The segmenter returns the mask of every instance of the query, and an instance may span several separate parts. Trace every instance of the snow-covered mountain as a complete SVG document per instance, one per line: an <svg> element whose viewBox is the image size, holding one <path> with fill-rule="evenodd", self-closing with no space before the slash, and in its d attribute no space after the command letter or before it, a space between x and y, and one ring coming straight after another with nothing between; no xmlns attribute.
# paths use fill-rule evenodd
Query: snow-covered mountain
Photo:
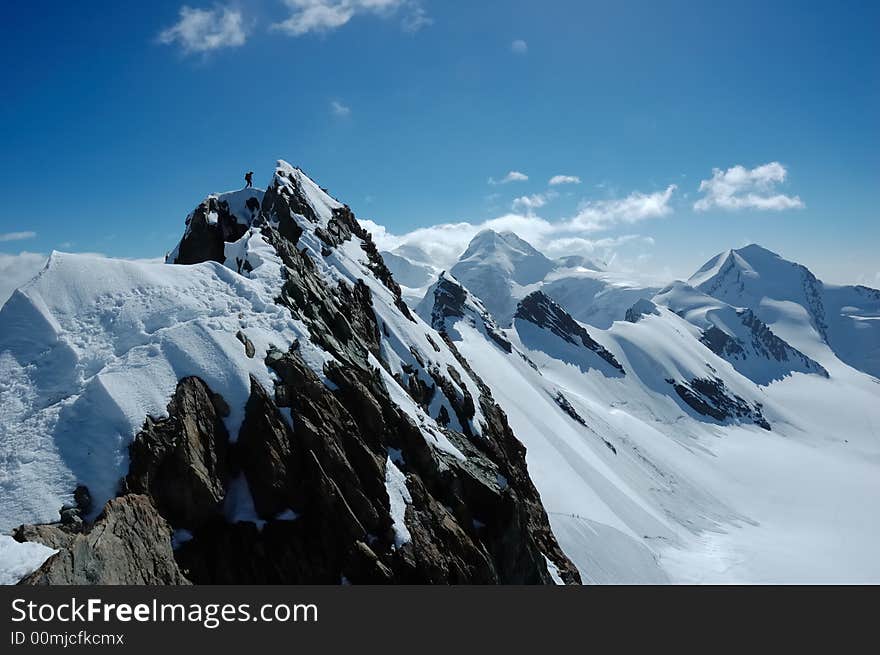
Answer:
<svg viewBox="0 0 880 655"><path fill-rule="evenodd" d="M487 229L477 234L449 271L451 275L464 284L473 295L481 300L500 324L507 326L512 322L519 301L539 289L564 306L576 319L606 329L615 320L622 320L627 309L640 298L652 296L659 288L642 283L623 273L608 270L604 262L579 255L565 256L552 260L512 232L497 232ZM424 300L430 304L427 291L443 271L432 263L424 250L408 242L392 251L382 253L388 267L401 285L403 295L414 307Z"/></svg>
<svg viewBox="0 0 880 655"><path fill-rule="evenodd" d="M371 239L346 206L332 198L299 169L280 161L266 191L251 189L210 196L187 217L185 234L164 265L55 253L39 276L16 292L0 312L0 510L3 530L15 529L17 542L36 541L58 551L27 579L29 583L342 582L578 582L578 574L557 544L524 461L524 452L486 386L452 344L411 312ZM109 529L112 540L91 537Z"/></svg>
<svg viewBox="0 0 880 655"><path fill-rule="evenodd" d="M492 230L484 230L475 236L457 262L450 270L451 274L458 279L480 299L488 310L505 325L510 321L516 308L517 300L525 295L555 267L554 263L526 242L511 232L498 233Z"/></svg>
<svg viewBox="0 0 880 655"><path fill-rule="evenodd" d="M490 387L527 449L528 463L558 539L586 581L605 582L858 582L880 580L880 567L873 555L880 521L870 508L880 497L876 424L880 416L880 382L844 363L826 348L816 360L781 338L757 315L761 308L730 304L679 281L650 298L641 298L605 330L582 324L540 290L521 300L510 328L500 328L482 303L452 276L444 275L432 289L418 311L453 342Z"/></svg>
<svg viewBox="0 0 880 655"><path fill-rule="evenodd" d="M427 286L432 283L439 272L434 267L423 264L415 263L403 256L394 252L382 251L381 255L387 266L399 284L405 287L417 289Z"/></svg>
<svg viewBox="0 0 880 655"><path fill-rule="evenodd" d="M853 367L880 378L880 291L862 286L840 286L824 284L802 265L789 261L753 243L743 248L722 253L708 262L688 280L696 289L734 306L749 308L778 335L809 356L820 357L823 350L830 348L836 357Z"/></svg>
<svg viewBox="0 0 880 655"><path fill-rule="evenodd" d="M762 385L781 379L794 372L817 373L827 377L827 372L822 366L793 347L780 338L748 308L736 308L711 296L702 293L685 283L678 281L660 291L652 300L656 303L665 306L703 330L700 340L715 353L730 362L742 375ZM643 299L641 307L635 307L626 319L636 323L644 311L644 304L650 302Z"/></svg>
<svg viewBox="0 0 880 655"><path fill-rule="evenodd" d="M615 320L623 319L626 310L641 297L650 297L657 289L634 282L628 276L605 270L604 265L580 256L572 256L551 260L512 232L498 233L491 230L485 230L476 235L450 272L458 280L476 297L480 299L500 325L510 325L520 301L534 291L540 290L561 304L576 319L598 327L606 328Z"/></svg>

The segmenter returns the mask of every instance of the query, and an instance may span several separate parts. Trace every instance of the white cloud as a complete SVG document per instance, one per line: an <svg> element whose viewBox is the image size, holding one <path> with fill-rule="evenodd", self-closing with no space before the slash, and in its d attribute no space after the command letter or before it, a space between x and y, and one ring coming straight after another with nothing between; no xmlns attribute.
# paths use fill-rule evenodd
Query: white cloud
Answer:
<svg viewBox="0 0 880 655"><path fill-rule="evenodd" d="M185 53L205 53L222 48L243 46L247 39L247 35L242 14L239 10L217 5L212 9L199 9L183 5L179 11L180 18L176 24L162 31L158 36L158 41L165 45L179 44Z"/></svg>
<svg viewBox="0 0 880 655"><path fill-rule="evenodd" d="M300 36L313 32L329 32L344 26L358 14L370 14L386 17L394 15L401 8L409 8L411 12L403 18L402 27L405 31L414 32L430 24L431 20L419 3L412 0L283 0L291 12L289 17L283 21L272 25L272 29L278 30L293 36Z"/></svg>
<svg viewBox="0 0 880 655"><path fill-rule="evenodd" d="M330 102L331 111L334 115L340 117L348 117L351 113L351 109L347 106L336 100Z"/></svg>
<svg viewBox="0 0 880 655"><path fill-rule="evenodd" d="M413 34L433 24L433 20L422 6L416 4L411 9L409 13L402 18L401 25L402 31Z"/></svg>
<svg viewBox="0 0 880 655"><path fill-rule="evenodd" d="M488 183L492 185L504 184L521 181L526 181L529 179L528 175L518 171L512 170L505 177L500 180L496 180L490 176Z"/></svg>
<svg viewBox="0 0 880 655"><path fill-rule="evenodd" d="M554 175L549 181L549 185L554 186L566 184L580 184L581 180L579 176L565 175Z"/></svg>
<svg viewBox="0 0 880 655"><path fill-rule="evenodd" d="M668 215L672 210L669 204L676 187L672 185L665 190L650 194L634 192L623 199L585 202L576 216L558 221L550 221L531 213L511 213L478 223L465 222L447 223L417 229L402 235L391 234L386 228L371 221L360 221L371 234L381 250L391 250L403 246L417 247L426 254L428 262L442 268L449 268L465 249L472 238L481 230L512 231L549 256L577 254L592 255L599 252L607 259L611 250L627 243L636 242L646 245L653 245L652 239L634 234L596 239L588 238L593 231ZM532 210L546 198L528 197L528 203L520 203L521 208L530 209L525 204L532 203Z"/></svg>
<svg viewBox="0 0 880 655"><path fill-rule="evenodd" d="M535 194L527 196L522 196L515 199L512 204L513 211L523 211L527 214L532 214L536 210L546 205L548 201L548 196L544 194Z"/></svg>
<svg viewBox="0 0 880 655"><path fill-rule="evenodd" d="M4 242L24 240L34 238L37 236L36 232L30 231L21 231L19 232L0 233L0 242Z"/></svg>
<svg viewBox="0 0 880 655"><path fill-rule="evenodd" d="M693 205L696 211L705 211L715 207L726 210L750 209L779 211L788 209L801 208L805 206L799 196L791 196L775 193L775 187L784 182L787 176L787 169L776 161L749 170L739 164L724 171L714 168L712 178L701 182L699 191L705 195Z"/></svg>
<svg viewBox="0 0 880 655"><path fill-rule="evenodd" d="M0 307L4 304L14 290L29 281L42 269L45 264L47 257L42 254L27 252L22 252L16 255L0 253Z"/></svg>
<svg viewBox="0 0 880 655"><path fill-rule="evenodd" d="M625 198L608 200L582 202L579 208L578 214L569 221L571 229L591 232L606 229L617 224L629 224L652 218L662 217L671 213L672 209L669 203L678 186L670 184L665 190L647 194L635 191Z"/></svg>
<svg viewBox="0 0 880 655"><path fill-rule="evenodd" d="M528 53L528 46L527 42L521 39L516 39L511 44L511 51L515 54L523 55Z"/></svg>

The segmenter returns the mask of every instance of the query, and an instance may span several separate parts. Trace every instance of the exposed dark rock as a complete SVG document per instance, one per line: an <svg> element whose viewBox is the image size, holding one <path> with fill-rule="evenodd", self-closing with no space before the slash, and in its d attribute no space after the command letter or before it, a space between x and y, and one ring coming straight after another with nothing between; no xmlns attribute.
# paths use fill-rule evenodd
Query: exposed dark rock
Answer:
<svg viewBox="0 0 880 655"><path fill-rule="evenodd" d="M271 518L288 508L294 508L299 504L295 494L295 482L302 472L295 470L289 427L266 391L255 379L251 378L251 394L247 403L245 418L240 430L236 450L237 461L247 480L257 512L263 518Z"/></svg>
<svg viewBox="0 0 880 655"><path fill-rule="evenodd" d="M747 337L750 337L747 342L733 336L715 326L705 329L700 341L716 354L730 361L735 367L749 357L746 346L757 356L772 361L790 364L796 370L802 370L828 377L827 371L818 363L805 355L774 334L770 328L749 309L736 312L744 327L748 329Z"/></svg>
<svg viewBox="0 0 880 655"><path fill-rule="evenodd" d="M332 392L293 352L273 354L269 361L285 390L278 395L291 407L295 429L282 425L272 398L255 385L235 454L245 475L254 470L252 452L263 453L263 465L249 486L258 511L267 522L260 532L251 524L229 524L218 521L205 525L176 554L193 581L209 583L337 583L343 578L356 583L411 582L415 583L548 582L542 552L566 565L549 529L535 529L545 515L527 473L516 472L525 451L506 426L506 420L491 400L483 397L481 406L489 421L479 442L493 442L490 455L463 436L449 433L466 457L465 461L431 450L414 424L394 407L378 378L362 371L346 381L340 368L327 371L339 388ZM385 483L387 451L398 448L412 502L407 505L405 522L412 541L396 546ZM271 515L284 506L294 510L298 519L282 522ZM487 527L479 536L472 526L477 514ZM567 579L577 581L573 567L564 571Z"/></svg>
<svg viewBox="0 0 880 655"><path fill-rule="evenodd" d="M159 514L149 498L142 495L127 495L109 501L100 517L86 532L76 535L69 543L56 542L64 548L51 557L38 569L19 583L29 585L112 585L125 584L148 585L184 585L189 583L178 567L171 548L171 530L167 523Z"/></svg>
<svg viewBox="0 0 880 655"><path fill-rule="evenodd" d="M65 507L60 510L60 516L61 524L71 529L77 530L81 528L83 524L81 514L79 509L75 507Z"/></svg>
<svg viewBox="0 0 880 655"><path fill-rule="evenodd" d="M386 584L394 581L394 572L380 560L378 556L365 542L357 540L353 545L347 557L343 572L345 579L354 584Z"/></svg>
<svg viewBox="0 0 880 655"><path fill-rule="evenodd" d="M406 365L403 368L405 375L405 379L398 377L398 381L408 392L415 402L424 408L429 408L437 390L436 382L429 384L423 380L418 370ZM413 355L419 362L421 358L413 348ZM445 405L440 409L445 411ZM419 365L424 367L423 362ZM447 423L449 418L447 412Z"/></svg>
<svg viewBox="0 0 880 655"><path fill-rule="evenodd" d="M452 280L443 272L439 278L434 291L434 301L432 313L432 324L435 329L441 329L446 318L464 318L464 309L467 298L467 292L463 287Z"/></svg>
<svg viewBox="0 0 880 655"><path fill-rule="evenodd" d="M625 312L625 321L632 323L636 323L645 316L650 315L658 315L659 311L654 303L650 300L645 298L641 298Z"/></svg>
<svg viewBox="0 0 880 655"><path fill-rule="evenodd" d="M530 322L549 331L561 339L574 345L581 345L592 351L621 373L625 374L624 370L613 354L592 338L584 327L578 323L560 306L541 291L535 291L520 302L517 308L514 318Z"/></svg>
<svg viewBox="0 0 880 655"><path fill-rule="evenodd" d="M245 349L246 356L249 358L253 358L255 355L255 347L251 341L244 332L238 331L236 334L236 338L244 345Z"/></svg>
<svg viewBox="0 0 880 655"><path fill-rule="evenodd" d="M762 407L760 403L750 404L742 398L731 392L721 380L716 378L695 378L688 383L676 382L670 379L666 381L673 386L677 394L684 402L701 415L708 416L719 421L734 419L751 421L763 429L770 430L771 426L762 413Z"/></svg>
<svg viewBox="0 0 880 655"><path fill-rule="evenodd" d="M157 420L148 418L143 429L129 446L130 466L125 482L125 491L150 495L161 512L175 528L193 529L219 515L228 477L227 456L228 435L222 420L223 410L229 410L201 380L191 377L180 381L174 396L168 407L168 418Z"/></svg>
<svg viewBox="0 0 880 655"><path fill-rule="evenodd" d="M448 400L464 433L469 436L473 436L471 422L477 412L473 397L461 380L454 368L448 367L447 373L454 373L454 378L452 375L446 376L441 373L439 369L431 367L429 372L435 384Z"/></svg>
<svg viewBox="0 0 880 655"><path fill-rule="evenodd" d="M819 364L775 335L769 327L749 309L738 311L739 316L746 327L750 329L752 337L752 345L755 350L769 359L774 359L781 362L793 360L798 362L811 372L817 373L827 378L829 373Z"/></svg>
<svg viewBox="0 0 880 655"><path fill-rule="evenodd" d="M511 343L503 334L489 313L475 297L469 295L462 285L444 272L440 276L434 288L433 306L431 312L431 319L432 327L439 331L446 331L447 319L465 318L467 312L471 314L471 322L477 327L475 321L480 321L480 326L488 337L507 353L511 353L513 349Z"/></svg>
<svg viewBox="0 0 880 655"><path fill-rule="evenodd" d="M176 258L172 263L181 264L193 264L209 261L215 261L221 263L225 262L225 243L235 241L241 238L249 227L239 222L237 218L230 213L228 203L220 200L215 196L209 196L187 219L187 230L179 245Z"/></svg>
<svg viewBox="0 0 880 655"><path fill-rule="evenodd" d="M299 225L294 216L300 216L311 223L318 223L318 219L310 205L306 200L305 195L295 175L284 175L279 168L276 173L274 182L266 192L263 200L261 213L264 220L274 222L278 227L278 231L284 239L290 242L294 248L303 232L303 227Z"/></svg>
<svg viewBox="0 0 880 655"><path fill-rule="evenodd" d="M745 351L740 341L731 336L727 333L713 325L704 332L700 340L705 345L716 354L725 358L743 356Z"/></svg>
<svg viewBox="0 0 880 655"><path fill-rule="evenodd" d="M585 427L588 425L586 421L576 410L567 398L563 395L561 391L557 391L556 395L553 398L557 405L576 422Z"/></svg>
<svg viewBox="0 0 880 655"><path fill-rule="evenodd" d="M90 491L86 486L79 484L74 491L74 501L82 514L88 514L91 512L93 503Z"/></svg>
<svg viewBox="0 0 880 655"><path fill-rule="evenodd" d="M375 313L372 304L372 294L369 288L362 280L358 280L352 289L343 283L339 287L339 294L342 305L348 309L347 318L352 330L368 348L368 349L377 359L381 359L380 333Z"/></svg>
<svg viewBox="0 0 880 655"><path fill-rule="evenodd" d="M403 299L400 287L393 277L391 272L387 267L372 238L371 234L361 227L347 207L345 207L346 212L345 219L350 222L351 233L362 240L362 248L368 257L370 269L377 278L391 291L395 298L394 302L399 311L410 320L414 321L409 308Z"/></svg>
<svg viewBox="0 0 880 655"><path fill-rule="evenodd" d="M249 211L255 216L259 211L261 207L260 201L255 197L250 197L246 202L246 206Z"/></svg>

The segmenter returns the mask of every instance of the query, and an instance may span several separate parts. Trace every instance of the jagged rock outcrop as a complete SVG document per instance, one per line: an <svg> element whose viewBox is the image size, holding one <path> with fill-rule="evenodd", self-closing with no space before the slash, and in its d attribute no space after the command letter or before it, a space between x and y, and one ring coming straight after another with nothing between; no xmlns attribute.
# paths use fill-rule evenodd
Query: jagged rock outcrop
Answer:
<svg viewBox="0 0 880 655"><path fill-rule="evenodd" d="M121 496L108 504L102 517L63 547L52 568L29 582L58 579L167 583L327 583L551 583L548 558L566 583L580 582L578 572L558 547L536 489L526 471L525 452L490 392L449 341L413 316L371 239L348 208L329 197L299 170L281 163L266 194L233 193L207 199L189 218L186 234L169 262L226 261L232 240L237 257L251 237L275 252L282 265L276 301L308 335L308 342L260 349L243 331L235 335L249 360L264 361L265 377L252 376L242 423L226 429L230 407L201 378L180 379L165 418L148 418L129 448L130 468L120 488ZM142 561L137 569L122 554L116 562L91 535L106 527L114 529ZM135 522L128 533L115 525L123 514ZM86 573L75 568L82 559L91 563ZM252 270L239 265L232 269L247 276ZM260 196L258 208L245 203ZM169 565L173 531L175 548Z"/></svg>
<svg viewBox="0 0 880 655"><path fill-rule="evenodd" d="M32 542L39 543L57 550L68 548L73 542L80 530L72 530L67 526L60 523L53 524L31 525L22 525L16 528L12 532L12 538L21 543L28 542Z"/></svg>
<svg viewBox="0 0 880 655"><path fill-rule="evenodd" d="M535 291L524 298L519 304L514 318L525 321L547 330L564 341L577 346L582 346L592 351L619 372L625 374L624 369L611 352L592 338L584 327L578 323L559 305L541 291Z"/></svg>
<svg viewBox="0 0 880 655"><path fill-rule="evenodd" d="M728 360L736 367L743 361L751 357L756 357L779 363L788 364L792 369L828 377L827 371L819 364L775 335L769 327L755 315L752 310L746 309L735 312L745 329L745 338L738 338L713 325L704 331L700 341L718 355Z"/></svg>
<svg viewBox="0 0 880 655"><path fill-rule="evenodd" d="M641 298L631 307L625 312L625 321L632 323L637 323L644 317L650 315L658 315L659 313L656 305L650 300L645 298Z"/></svg>
<svg viewBox="0 0 880 655"><path fill-rule="evenodd" d="M450 330L449 324L457 319L468 317L472 325L483 332L497 345L508 354L512 352L512 345L502 332L491 315L479 299L473 296L455 279L443 271L437 281L419 307L425 317L429 314L431 325L441 333Z"/></svg>
<svg viewBox="0 0 880 655"><path fill-rule="evenodd" d="M124 492L149 495L160 511L175 527L193 529L216 517L224 496L227 479L227 453L229 437L222 418L230 412L222 398L217 397L199 378L188 377L180 381L168 409L169 418L158 420L147 417L144 427L129 447L130 466L124 485Z"/></svg>
<svg viewBox="0 0 880 655"><path fill-rule="evenodd" d="M205 261L225 262L225 244L240 239L248 229L247 215L255 217L260 206L257 193L253 192L244 202L244 206L240 211L242 219L231 210L229 200L214 195L210 196L187 217L185 234L169 262L177 264L193 264Z"/></svg>
<svg viewBox="0 0 880 655"><path fill-rule="evenodd" d="M659 292L654 300L700 330L699 341L714 353L727 361L743 376L760 385L766 385L796 373L817 374L827 378L828 373L821 365L778 336L752 309L734 306L704 293L684 282L676 281Z"/></svg>
<svg viewBox="0 0 880 655"><path fill-rule="evenodd" d="M756 402L751 405L745 400L728 389L724 382L717 378L696 378L688 382L676 382L668 378L667 382L673 386L678 396L689 406L701 415L708 416L719 421L723 421L732 419L749 421L768 431L772 428L770 424L763 415L761 403Z"/></svg>
<svg viewBox="0 0 880 655"><path fill-rule="evenodd" d="M184 585L189 583L179 569L171 547L171 531L167 523L159 514L149 497L133 494L110 500L99 518L84 532L73 537L35 535L26 529L20 532L21 537L27 535L51 547L61 547L60 551L51 557L39 568L19 583L30 585L103 585L126 584L149 585Z"/></svg>

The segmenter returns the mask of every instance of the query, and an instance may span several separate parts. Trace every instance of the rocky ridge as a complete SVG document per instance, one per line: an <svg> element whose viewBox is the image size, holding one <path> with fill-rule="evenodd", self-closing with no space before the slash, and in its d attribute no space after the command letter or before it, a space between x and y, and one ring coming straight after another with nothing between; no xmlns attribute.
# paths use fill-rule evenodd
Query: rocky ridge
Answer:
<svg viewBox="0 0 880 655"><path fill-rule="evenodd" d="M571 317L563 308L541 291L537 291L530 294L519 303L515 315L515 319L526 321L547 330L564 341L590 350L620 373L625 374L624 369L611 352L592 338L586 329Z"/></svg>
<svg viewBox="0 0 880 655"><path fill-rule="evenodd" d="M276 300L307 328L310 343L325 353L322 367L316 368L312 352L296 341L267 350L263 359L275 386L269 389L253 376L242 425L228 431L229 405L201 379L181 378L164 418L148 417L129 447L130 467L118 493L94 522L72 527L22 527L15 533L19 540L33 539L62 549L25 581L31 583L389 583L578 583L579 575L556 543L539 497L525 467L525 452L489 391L448 339L412 314L371 239L346 206L332 199L300 170L280 161L268 191L210 197L188 217L186 233L168 263L220 262L247 277L260 265L250 245L267 243L284 264ZM249 358L263 358L244 333L236 335ZM114 551L103 550L107 531L114 536ZM111 552L136 555L131 562Z"/></svg>

